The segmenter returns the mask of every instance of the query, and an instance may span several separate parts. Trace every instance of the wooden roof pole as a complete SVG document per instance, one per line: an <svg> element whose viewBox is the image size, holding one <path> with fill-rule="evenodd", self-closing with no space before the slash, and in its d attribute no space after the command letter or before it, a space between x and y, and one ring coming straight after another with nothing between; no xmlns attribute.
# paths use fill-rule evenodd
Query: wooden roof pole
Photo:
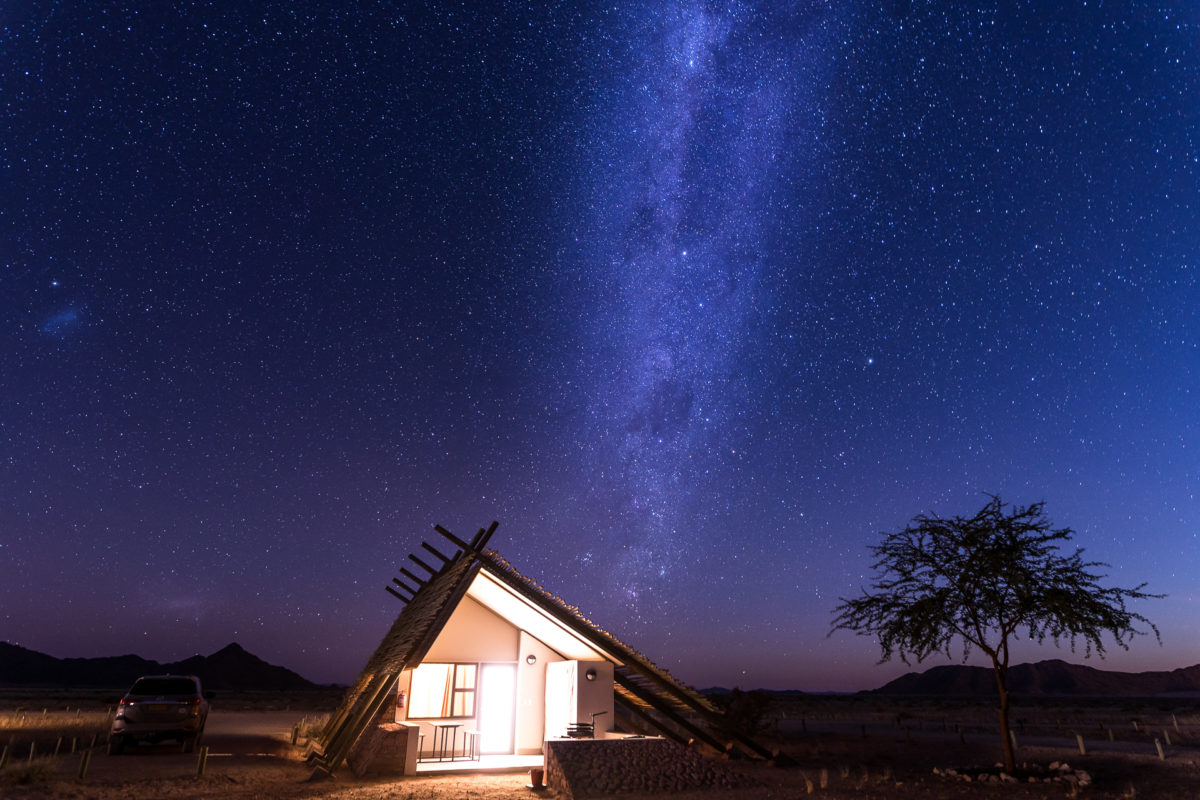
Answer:
<svg viewBox="0 0 1200 800"><path fill-rule="evenodd" d="M422 546L433 555L442 561L444 565L450 563L455 557L449 557L443 554L431 545L429 543L422 541Z"/></svg>
<svg viewBox="0 0 1200 800"><path fill-rule="evenodd" d="M435 523L435 530L451 541L451 542L468 553L472 551L471 545L465 542L440 525Z"/></svg>
<svg viewBox="0 0 1200 800"><path fill-rule="evenodd" d="M659 697L647 691L625 676L615 672L614 677L621 686L690 734L721 752L729 751L728 743L720 741L707 732L695 726L673 710L659 702Z"/></svg>
<svg viewBox="0 0 1200 800"><path fill-rule="evenodd" d="M404 567L401 567L399 570L402 574L417 584L418 587L424 586L428 581L421 579Z"/></svg>
<svg viewBox="0 0 1200 800"><path fill-rule="evenodd" d="M419 589L415 589L409 586L398 578L393 578L392 581L395 585L404 590L415 597L416 594ZM419 583L418 587L424 584Z"/></svg>
<svg viewBox="0 0 1200 800"><path fill-rule="evenodd" d="M408 558L423 568L433 576L438 575L441 570L435 569L413 554L409 554Z"/></svg>
<svg viewBox="0 0 1200 800"><path fill-rule="evenodd" d="M656 720L640 708L626 704L616 703L614 711L617 720L628 727L637 735L664 735L677 742L685 745L689 743L688 739L674 731L665 729L660 722Z"/></svg>
<svg viewBox="0 0 1200 800"><path fill-rule="evenodd" d="M322 731L320 738L323 747L329 737L337 727L341 725L345 718L349 713L358 697L369 683L370 679L364 674L358 677L355 683L347 693L346 697L331 716Z"/></svg>
<svg viewBox="0 0 1200 800"><path fill-rule="evenodd" d="M480 528L471 544L473 549L477 552L481 551L486 545L494 533L498 526L498 521L493 521L487 530Z"/></svg>
<svg viewBox="0 0 1200 800"><path fill-rule="evenodd" d="M322 765L330 772L338 767L345 759L354 743L365 729L390 699L399 679L399 672L377 676L372 693L368 695L367 701L357 714L351 716L334 737L322 759Z"/></svg>

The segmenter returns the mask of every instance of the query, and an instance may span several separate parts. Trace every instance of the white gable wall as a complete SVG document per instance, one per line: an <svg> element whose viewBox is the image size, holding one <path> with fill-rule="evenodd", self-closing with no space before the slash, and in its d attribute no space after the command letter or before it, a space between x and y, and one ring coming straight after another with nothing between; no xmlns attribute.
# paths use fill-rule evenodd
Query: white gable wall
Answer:
<svg viewBox="0 0 1200 800"><path fill-rule="evenodd" d="M518 661L519 630L510 623L469 597L464 597L452 614L425 657L423 661L434 663L469 662L514 662Z"/></svg>

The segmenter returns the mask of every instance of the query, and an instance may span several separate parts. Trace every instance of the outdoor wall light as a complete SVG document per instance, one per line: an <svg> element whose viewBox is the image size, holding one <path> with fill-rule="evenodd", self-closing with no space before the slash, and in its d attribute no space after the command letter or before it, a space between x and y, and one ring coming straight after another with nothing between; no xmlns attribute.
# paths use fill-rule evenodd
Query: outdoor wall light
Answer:
<svg viewBox="0 0 1200 800"><path fill-rule="evenodd" d="M537 657L533 654L528 654L525 660L527 664L532 665L537 662Z"/></svg>
<svg viewBox="0 0 1200 800"><path fill-rule="evenodd" d="M585 676L588 681L593 681L597 678L597 673L594 668L590 668L585 672Z"/></svg>

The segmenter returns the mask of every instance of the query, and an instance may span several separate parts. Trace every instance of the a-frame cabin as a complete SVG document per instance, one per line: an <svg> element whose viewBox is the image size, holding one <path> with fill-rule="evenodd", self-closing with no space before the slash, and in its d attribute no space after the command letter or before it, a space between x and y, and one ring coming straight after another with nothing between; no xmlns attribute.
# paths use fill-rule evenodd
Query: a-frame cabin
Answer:
<svg viewBox="0 0 1200 800"><path fill-rule="evenodd" d="M595 627L571 607L519 574L487 544L499 524L494 522L468 542L437 525L434 529L451 544L449 556L425 541L421 556L409 555L414 571L405 566L387 591L406 604L323 731L311 759L325 771L335 770L372 738L363 734L382 725L403 725L409 732L409 759L447 756L446 727L455 736L448 756L474 754L541 754L544 741L593 728L595 738L635 735L663 736L712 754L768 759L773 755L755 741L727 728L721 714L709 701L606 632Z"/></svg>

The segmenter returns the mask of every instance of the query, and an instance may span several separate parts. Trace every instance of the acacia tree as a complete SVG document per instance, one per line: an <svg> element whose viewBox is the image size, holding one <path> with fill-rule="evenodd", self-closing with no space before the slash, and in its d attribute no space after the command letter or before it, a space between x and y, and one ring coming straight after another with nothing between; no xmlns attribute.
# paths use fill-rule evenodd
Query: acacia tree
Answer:
<svg viewBox="0 0 1200 800"><path fill-rule="evenodd" d="M1144 593L1145 583L1131 589L1102 586L1096 568L1110 565L1084 561L1082 548L1065 555L1058 546L1074 536L1070 528L1054 529L1043 513L1043 502L1007 510L999 497L989 495L990 500L974 517L945 519L932 514L916 516L907 529L885 535L882 543L870 548L876 559L872 587L854 599L840 598L829 635L841 629L877 637L882 651L881 663L897 655L907 664L912 656L919 662L936 652L951 655L952 644L961 640L963 661L975 647L990 657L999 695L998 713L1007 771L1015 770L1015 757L1009 725L1008 675L1010 644L1023 632L1033 641L1068 642L1074 652L1077 640L1085 642L1085 656L1105 654L1102 634L1109 633L1124 650L1135 635L1146 633L1135 626L1144 623L1159 637L1158 629L1144 617L1127 609L1126 601L1163 596Z"/></svg>

